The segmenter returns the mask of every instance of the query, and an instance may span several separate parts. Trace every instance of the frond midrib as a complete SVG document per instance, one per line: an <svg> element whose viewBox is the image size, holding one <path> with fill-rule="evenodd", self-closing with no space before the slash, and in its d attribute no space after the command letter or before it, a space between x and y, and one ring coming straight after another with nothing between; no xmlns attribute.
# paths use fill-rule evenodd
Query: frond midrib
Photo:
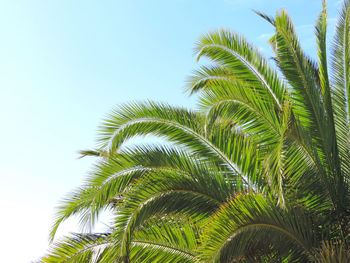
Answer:
<svg viewBox="0 0 350 263"><path fill-rule="evenodd" d="M180 123L158 118L154 118L147 117L143 118L135 119L126 123L121 126L118 130L119 131L125 127L126 126L138 123L140 123L145 122L143 123L151 122L169 124L178 128L190 134L195 137L199 138L206 145L219 156L221 160L228 164L235 173L240 176L240 177L244 182L247 186L250 186L247 179L243 174L243 172L239 170L239 169L231 160L208 140L203 136L188 127L185 126L180 124ZM114 138L117 134L117 133L113 135Z"/></svg>
<svg viewBox="0 0 350 263"><path fill-rule="evenodd" d="M282 110L282 107L278 99L274 93L271 88L268 84L265 79L252 64L248 61L242 56L238 53L228 48L223 45L217 44L207 44L203 46L199 52L200 55L202 51L202 50L207 47L215 47L220 48L231 54L236 57L248 67L253 73L263 84L265 86L280 110Z"/></svg>
<svg viewBox="0 0 350 263"><path fill-rule="evenodd" d="M224 240L216 250L215 254L210 257L211 260L214 260L225 244L231 240L234 236L238 234L238 233L250 228L257 227L262 227L271 228L285 234L289 237L295 241L303 248L306 253L310 253L309 252L308 246L301 241L294 235L288 231L281 227L272 224L262 223L254 223L252 224L246 225L238 228L234 231L232 233L226 240Z"/></svg>

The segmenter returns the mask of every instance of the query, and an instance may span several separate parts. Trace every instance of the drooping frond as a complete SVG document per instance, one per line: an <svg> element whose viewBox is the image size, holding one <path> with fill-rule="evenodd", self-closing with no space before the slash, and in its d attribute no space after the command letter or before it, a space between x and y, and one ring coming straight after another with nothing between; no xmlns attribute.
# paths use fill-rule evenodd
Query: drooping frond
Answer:
<svg viewBox="0 0 350 263"><path fill-rule="evenodd" d="M51 240L52 240L60 224L67 219L74 215L80 216L81 223L86 224L93 225L101 211L106 208L114 206L118 202L122 201L124 193L128 191L131 184L137 179L145 175L160 172L171 172L181 174L207 174L218 169L216 166L211 167L209 162L206 166L200 165L199 161L194 157L184 152L179 149L166 147L148 147L144 146L131 149L126 149L108 159L104 159L95 166L85 184L72 193L63 200L62 204L58 207L57 216L51 232ZM229 176L232 183L236 180L234 176Z"/></svg>
<svg viewBox="0 0 350 263"><path fill-rule="evenodd" d="M146 263L159 262L169 263L174 262L181 262L192 263L196 262L196 256L193 251L196 245L199 234L199 228L188 219L180 215L174 215L168 217L164 216L152 218L135 231L133 239L130 245L130 262L142 262ZM40 262L73 263L78 262L95 263L120 262L120 240L116 239L110 234L76 234L72 237L68 237L60 241L53 244L48 253Z"/></svg>
<svg viewBox="0 0 350 263"><path fill-rule="evenodd" d="M245 175L228 156L232 154L224 152L208 138L208 134L205 117L203 114L163 104L149 102L145 103L133 104L123 107L118 111L113 112L101 127L101 140L107 145L109 145L111 151L115 151L128 139L137 136L150 135L155 135L166 139L175 144L185 148L194 154L199 158L211 159L221 163L224 166L231 170L244 184L248 185L248 180Z"/></svg>
<svg viewBox="0 0 350 263"><path fill-rule="evenodd" d="M134 230L151 217L158 214L181 213L185 214L197 222L206 218L213 213L226 198L230 197L234 190L228 180L222 175L213 173L207 174L195 174L191 175L167 173L162 173L145 177L133 187L120 210L116 225L118 235L122 240L122 254L123 258L129 258L129 249Z"/></svg>
<svg viewBox="0 0 350 263"><path fill-rule="evenodd" d="M99 257L103 256L113 243L110 238L108 232L103 234L76 234L72 237L68 237L56 243L52 246L47 254L41 261L45 263L79 263L83 262L90 263L99 262Z"/></svg>
<svg viewBox="0 0 350 263"><path fill-rule="evenodd" d="M199 234L199 226L193 223L185 217L176 214L171 216L163 216L151 218L141 227L134 233L133 242L132 240L130 251L131 262L150 262L148 263L157 262L190 262L188 263L196 262L196 255L194 250L197 245L197 241ZM136 247L141 247L137 252Z"/></svg>
<svg viewBox="0 0 350 263"><path fill-rule="evenodd" d="M112 112L99 128L97 149L81 151L82 157L91 156L97 159L96 164L83 184L64 199L58 209L50 237L52 242L59 226L70 217L78 217L81 226L92 228L104 209L112 211L114 216L107 234L76 234L53 243L42 262L154 263L247 262L348 262L350 207L350 105L350 0L345 0L337 26L332 53L332 73L328 72L326 39L327 21L326 0L316 23L317 62L304 54L291 19L284 10L273 17L254 11L275 28L275 35L270 39L279 71L269 65L267 60L242 36L227 30L213 31L200 38L195 47L197 59L206 58L210 64L200 66L188 80L188 93L199 95L198 111L150 101L122 105ZM133 138L152 136L146 143Z"/></svg>
<svg viewBox="0 0 350 263"><path fill-rule="evenodd" d="M261 95L254 89L241 82L220 81L215 85L211 85L200 93L199 97L200 101L200 107L207 115L208 121L212 122L218 119L224 119L239 127L251 135L256 135L257 139L266 140L272 139L279 135L279 129L278 109L271 107L271 103L261 99Z"/></svg>
<svg viewBox="0 0 350 263"><path fill-rule="evenodd" d="M249 193L244 195L238 195L220 208L219 212L213 216L202 235L202 244L198 251L201 260L205 262L233 262L237 259L243 259L247 256L252 256L253 253L258 251L259 246L270 245L281 254L292 254L295 259L304 260L309 251L314 244L313 232L310 228L310 219L302 211L290 209L286 210L279 208L271 198L262 195Z"/></svg>
<svg viewBox="0 0 350 263"><path fill-rule="evenodd" d="M242 81L247 82L262 93L271 98L273 104L280 108L284 100L284 86L280 81L276 72L269 68L267 63L262 55L247 42L243 37L226 30L216 31L206 35L199 40L196 47L197 59L205 57L216 63L226 71L230 73L233 77ZM202 88L194 85L192 91L194 92ZM203 72L211 74L216 72L207 72L204 70Z"/></svg>

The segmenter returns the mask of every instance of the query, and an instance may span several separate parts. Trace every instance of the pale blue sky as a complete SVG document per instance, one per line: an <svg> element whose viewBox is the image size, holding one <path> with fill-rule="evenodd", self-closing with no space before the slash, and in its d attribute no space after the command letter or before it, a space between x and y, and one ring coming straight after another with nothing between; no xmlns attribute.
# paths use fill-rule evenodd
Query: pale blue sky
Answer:
<svg viewBox="0 0 350 263"><path fill-rule="evenodd" d="M127 1L51 0L34 1L2 0L0 6L0 83L1 90L0 117L1 124L0 135L2 149L0 153L0 204L2 208L0 224L2 256L1 262L29 262L43 254L47 246L48 229L53 219L54 208L63 196L81 183L92 162L88 159L78 160L77 150L94 147L96 128L101 120L112 108L120 103L135 100L151 99L191 107L195 101L186 97L183 93L184 80L196 66L193 54L193 46L198 37L209 30L224 27L243 33L267 55L272 55L266 42L272 32L272 27L252 12L251 7L272 15L280 8L285 7L294 19L304 47L309 54L314 55L315 40L313 34L313 25L321 7L321 0L170 0ZM338 1L328 1L331 34L335 25ZM65 229L73 230L72 224Z"/></svg>

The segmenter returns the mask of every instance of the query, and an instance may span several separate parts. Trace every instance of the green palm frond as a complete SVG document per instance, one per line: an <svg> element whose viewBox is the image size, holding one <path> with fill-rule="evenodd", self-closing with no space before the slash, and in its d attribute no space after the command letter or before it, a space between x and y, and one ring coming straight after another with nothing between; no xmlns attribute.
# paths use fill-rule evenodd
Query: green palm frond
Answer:
<svg viewBox="0 0 350 263"><path fill-rule="evenodd" d="M350 35L350 12L349 1L345 0L341 10L339 19L337 24L335 38L333 44L333 57L332 62L334 78L337 94L336 95L340 96L337 102L347 106L349 108L341 110L347 113L344 117L346 116L347 123L349 124L350 105L347 103L350 93L350 70L349 66L350 60L350 51L349 47Z"/></svg>
<svg viewBox="0 0 350 263"><path fill-rule="evenodd" d="M199 221L203 220L213 213L225 199L229 197L234 191L229 181L222 175L210 173L192 176L181 174L160 173L162 174L145 177L141 181L134 185L133 189L128 195L125 202L121 208L117 219L116 226L117 231L116 234L122 241L122 256L129 258L129 248L132 238L134 230L151 217L158 214L181 213L185 214L190 217L195 221Z"/></svg>
<svg viewBox="0 0 350 263"><path fill-rule="evenodd" d="M192 253L199 235L199 229L187 218L180 215L166 216L152 218L135 231L133 239L130 245L130 262L187 262L189 263L196 262L196 255ZM112 262L121 260L119 241L110 234L76 234L72 237L69 237L57 242L53 245L48 253L42 260L42 262L88 262L92 263L97 262L101 263L106 262Z"/></svg>
<svg viewBox="0 0 350 263"><path fill-rule="evenodd" d="M84 183L61 202L50 234L51 242L63 221L76 216L81 227L92 229L102 211L109 210L114 216L107 234L78 234L53 242L42 262L58 262L143 263L260 262L348 262L350 238L350 102L350 0L345 0L337 26L331 57L331 72L329 72L326 37L327 27L326 0L315 26L318 62L304 54L291 19L284 9L273 17L254 11L275 28L275 35L269 40L276 57L277 70L242 36L227 30L216 30L201 37L194 48L198 60L205 57L210 63L200 66L187 81L188 94L198 94L197 111L150 101L122 105L112 112L99 127L97 149L81 151L81 157L90 156L96 158L96 163ZM132 139L145 136L153 136L147 143Z"/></svg>
<svg viewBox="0 0 350 263"><path fill-rule="evenodd" d="M334 118L339 154L341 161L342 173L346 180L349 187L350 162L349 150L350 147L349 140L350 129L349 124L349 106L350 84L350 52L349 48L350 38L350 8L349 1L344 1L344 2L337 25L332 48L332 74L334 87L332 90L332 100L334 108ZM341 188L341 179L338 184ZM344 188L342 191L346 191Z"/></svg>
<svg viewBox="0 0 350 263"><path fill-rule="evenodd" d="M181 142L186 139L191 139L195 135L203 135L204 119L202 115L194 111L187 110L183 108L170 107L170 105L152 102L144 103L134 103L121 106L106 118L99 130L99 140L104 148L105 147L114 152L118 150L122 143L131 138L137 136L142 136L150 134L167 137L172 140Z"/></svg>
<svg viewBox="0 0 350 263"><path fill-rule="evenodd" d="M317 77L308 60L301 49L291 21L284 10L282 13L276 17L276 33L275 37L276 47L276 54L278 58L278 64L281 70L284 74L293 88L293 91L291 99L294 104L294 112L302 125L308 129L312 136L314 146L317 147L317 155L321 162L330 172L329 175L321 174L324 184L326 184L334 206L340 206L339 201L336 194L338 186L334 187L334 185L339 185L336 182L339 177L340 168L337 153L337 147L334 138L335 136L334 131L327 120L327 116L324 107L321 88L318 84Z"/></svg>
<svg viewBox="0 0 350 263"><path fill-rule="evenodd" d="M50 263L71 263L90 262L88 263L99 262L98 258L102 256L113 244L110 238L109 233L104 233L102 234L76 234L72 237L68 237L60 241L55 243L53 247L52 246L47 255L43 258L41 262Z"/></svg>
<svg viewBox="0 0 350 263"><path fill-rule="evenodd" d="M140 103L122 107L119 111L115 111L105 122L101 129L101 140L105 142L105 146L109 145L111 151L117 151L122 143L131 138L136 136L153 135L157 136L161 138L165 138L174 144L185 148L200 158L205 158L215 160L228 168L242 180L244 184L249 185L248 180L245 175L228 156L232 154L224 152L208 138L207 133L205 115L180 108L171 107L167 105L148 102L150 103Z"/></svg>
<svg viewBox="0 0 350 263"><path fill-rule="evenodd" d="M270 101L261 100L261 95L254 89L240 82L219 81L219 83L215 85L211 85L200 94L200 107L207 115L207 117L211 123L218 118L229 120L233 124L237 125L251 134L262 135L267 139L269 134L264 134L264 131L271 132L270 138L276 137L279 131L278 129L279 125L278 114L278 109L271 107Z"/></svg>
<svg viewBox="0 0 350 263"><path fill-rule="evenodd" d="M319 16L316 26L315 30L317 39L318 49L318 64L319 66L320 86L325 107L327 113L327 117L330 122L330 127L334 127L333 112L331 97L331 88L328 73L327 52L326 43L327 21L327 16L326 3L327 2L323 1L323 9Z"/></svg>
<svg viewBox="0 0 350 263"><path fill-rule="evenodd" d="M145 223L142 227L137 230L134 234L133 240L131 244L130 252L131 262L196 262L196 254L194 254L194 249L197 245L197 241L199 234L199 230L197 226L187 218L177 214L170 216L164 216L152 218ZM137 246L142 247L139 251L134 251Z"/></svg>
<svg viewBox="0 0 350 263"><path fill-rule="evenodd" d="M324 123L325 118L320 95L320 87L317 85L316 76L307 58L301 49L298 38L295 33L294 25L284 9L281 13L276 16L276 21L275 25L276 31L274 39L276 47L277 64L292 87L292 95L290 99L295 103L294 109L298 118L302 121L303 125L306 125L318 132L314 135L320 137L320 134L326 126Z"/></svg>
<svg viewBox="0 0 350 263"><path fill-rule="evenodd" d="M236 259L247 257L247 251L255 251L263 243L271 245L277 251L281 253L293 254L293 257L303 260L308 255L310 250L314 244L313 232L310 228L310 220L304 212L292 209L284 210L278 207L274 201L270 198L255 194L247 194L243 195L238 195L232 200L220 208L219 212L214 215L207 226L202 236L202 244L198 251L202 261L207 262L231 262ZM283 240L283 245L280 241ZM293 251L290 250L292 246Z"/></svg>
<svg viewBox="0 0 350 263"><path fill-rule="evenodd" d="M223 67L223 69L230 72L232 76L242 81L247 82L267 97L270 97L274 104L279 108L283 105L284 85L280 81L276 72L269 68L267 63L264 57L246 41L244 37L233 33L227 30L220 30L206 35L198 41L196 47L197 59L205 57ZM193 92L198 90L198 86L194 86Z"/></svg>
<svg viewBox="0 0 350 263"><path fill-rule="evenodd" d="M209 166L213 164L208 163L204 166L193 156L186 153L179 149L166 147L152 147L140 146L133 149L126 149L108 159L104 159L96 165L84 186L79 188L64 199L62 203L58 208L56 220L50 236L52 240L60 224L73 215L79 215L81 223L89 225L92 227L102 209L114 207L119 202L123 201L123 194L129 190L131 184L137 179L145 175L161 172L165 172L183 174L209 174L218 168ZM229 181L234 182L236 177L231 176Z"/></svg>

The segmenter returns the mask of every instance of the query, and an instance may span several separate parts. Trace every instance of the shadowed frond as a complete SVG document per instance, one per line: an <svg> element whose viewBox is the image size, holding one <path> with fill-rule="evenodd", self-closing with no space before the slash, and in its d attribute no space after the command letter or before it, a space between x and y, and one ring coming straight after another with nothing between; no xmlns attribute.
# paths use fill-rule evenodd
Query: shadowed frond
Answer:
<svg viewBox="0 0 350 263"><path fill-rule="evenodd" d="M248 255L246 251L254 252L261 243L269 243L277 252L291 254L300 260L305 259L314 243L313 231L310 228L310 218L302 211L295 210L291 209L283 210L277 206L275 202L270 198L254 194L239 195L220 208L219 212L214 215L207 226L202 236L202 244L198 251L200 258L203 262L232 262L236 259L242 259ZM290 250L292 246L293 251Z"/></svg>

